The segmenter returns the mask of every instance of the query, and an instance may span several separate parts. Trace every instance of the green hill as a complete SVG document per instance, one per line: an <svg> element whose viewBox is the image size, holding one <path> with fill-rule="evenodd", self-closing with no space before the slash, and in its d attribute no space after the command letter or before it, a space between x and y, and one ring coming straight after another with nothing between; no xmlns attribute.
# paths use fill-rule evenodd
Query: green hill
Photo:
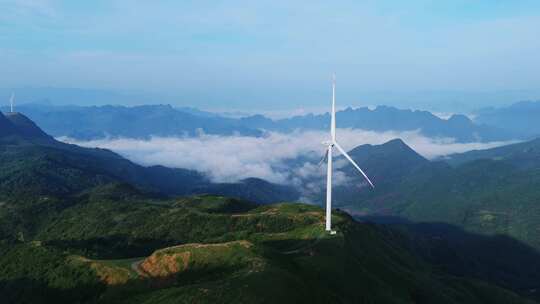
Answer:
<svg viewBox="0 0 540 304"><path fill-rule="evenodd" d="M110 150L85 148L60 142L46 134L30 120L20 113L10 113L6 117L0 113L0 198L8 199L13 196L70 195L91 187L105 184L113 181L130 183L148 191L159 193L163 195L181 195L209 193L232 196L261 203L268 203L296 199L299 195L292 187L274 184L258 179L252 178L232 183L214 183L202 174L196 171L178 168L174 169L161 166L144 167L133 163Z"/></svg>
<svg viewBox="0 0 540 304"><path fill-rule="evenodd" d="M368 175L373 177L376 188L372 190L360 186L363 182L360 176L350 168L342 169L350 178L352 182L336 187L336 205L356 216L390 216L399 217L416 222L437 222L453 224L471 232L492 235L500 234L513 237L540 250L540 160L538 140L481 151L474 151L452 156L444 161L428 161L421 158L403 143L394 142L379 146L361 146L351 151L351 156L365 168Z"/></svg>
<svg viewBox="0 0 540 304"><path fill-rule="evenodd" d="M444 160L454 166L460 165L470 161L481 159L489 159L497 161L509 162L518 167L524 169L536 168L540 167L540 139L535 139L533 140L484 150L475 150L459 154L454 154L444 158Z"/></svg>
<svg viewBox="0 0 540 304"><path fill-rule="evenodd" d="M437 269L418 257L407 245L408 239L399 233L377 226L355 222L348 215L338 212L333 216L338 235L332 236L323 231L324 211L317 207L299 204L286 204L259 206L228 198L208 196L162 200L146 197L129 186L117 184L94 189L74 198L75 203L51 214L23 238L17 232L12 239L6 239L0 256L0 290L4 297L18 303L74 302L105 303L335 303L525 303L529 302L509 291L472 279L450 275Z"/></svg>
<svg viewBox="0 0 540 304"><path fill-rule="evenodd" d="M22 114L17 112L7 113L5 117L14 125L17 130L18 134L26 138L47 140L51 141L53 137L51 137L43 131L32 121Z"/></svg>

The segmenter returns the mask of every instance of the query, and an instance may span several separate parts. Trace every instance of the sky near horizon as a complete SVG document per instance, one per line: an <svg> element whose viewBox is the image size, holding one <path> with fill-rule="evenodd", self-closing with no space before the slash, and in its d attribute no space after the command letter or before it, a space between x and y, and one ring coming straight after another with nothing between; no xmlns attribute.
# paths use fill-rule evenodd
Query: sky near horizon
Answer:
<svg viewBox="0 0 540 304"><path fill-rule="evenodd" d="M98 89L154 94L179 105L221 109L255 109L316 108L328 104L330 74L335 71L338 75L339 95L343 104L355 106L397 102L462 103L512 102L516 99L540 99L540 0L467 0L439 1L432 0L326 1L247 1L134 1L112 0L106 1L0 0L0 88L45 87Z"/></svg>

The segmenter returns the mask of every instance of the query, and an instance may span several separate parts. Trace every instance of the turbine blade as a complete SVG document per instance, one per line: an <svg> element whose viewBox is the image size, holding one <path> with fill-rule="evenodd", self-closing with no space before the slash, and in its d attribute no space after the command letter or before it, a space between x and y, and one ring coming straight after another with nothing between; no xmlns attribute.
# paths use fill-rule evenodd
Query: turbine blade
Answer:
<svg viewBox="0 0 540 304"><path fill-rule="evenodd" d="M14 101L15 95L13 91L10 98L10 110L13 114L14 105Z"/></svg>
<svg viewBox="0 0 540 304"><path fill-rule="evenodd" d="M328 157L328 148L326 148L324 154L322 158L318 164L319 168L325 161L326 163L326 161Z"/></svg>
<svg viewBox="0 0 540 304"><path fill-rule="evenodd" d="M342 147L336 142L334 144L339 151L350 161L357 170L361 173L371 186L373 188L375 188L374 184L373 184L369 178L364 172L354 161Z"/></svg>

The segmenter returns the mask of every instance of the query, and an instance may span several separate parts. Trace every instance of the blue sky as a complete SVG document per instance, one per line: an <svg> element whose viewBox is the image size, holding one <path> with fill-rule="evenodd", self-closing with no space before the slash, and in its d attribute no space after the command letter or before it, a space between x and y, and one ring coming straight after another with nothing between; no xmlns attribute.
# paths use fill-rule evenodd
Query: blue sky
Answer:
<svg viewBox="0 0 540 304"><path fill-rule="evenodd" d="M383 103L407 105L469 103L482 104L512 102L516 99L540 99L540 0L442 0L317 1L247 1L92 1L0 0L0 88L39 87L91 88L146 93L176 104L212 109L260 109L315 108L327 105L330 74L334 71L338 73L339 95L341 103L356 106Z"/></svg>

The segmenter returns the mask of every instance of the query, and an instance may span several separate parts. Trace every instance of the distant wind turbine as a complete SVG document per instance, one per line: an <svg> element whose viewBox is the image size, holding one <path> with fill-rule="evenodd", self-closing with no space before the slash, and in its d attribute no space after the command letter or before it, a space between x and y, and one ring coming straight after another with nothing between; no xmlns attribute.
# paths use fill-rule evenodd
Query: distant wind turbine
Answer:
<svg viewBox="0 0 540 304"><path fill-rule="evenodd" d="M326 213L326 230L333 234L337 233L331 229L331 219L332 197L332 153L334 147L351 162L354 167L358 170L371 186L374 189L374 185L368 177L364 172L354 161L341 146L337 143L336 138L336 129L335 122L336 124L335 111L335 95L336 79L334 73L332 81L332 99L331 122L330 130L331 140L322 143L327 146L327 160L328 164L327 169L327 178Z"/></svg>
<svg viewBox="0 0 540 304"><path fill-rule="evenodd" d="M10 108L12 114L14 111L14 101L15 95L13 91L10 98Z"/></svg>

